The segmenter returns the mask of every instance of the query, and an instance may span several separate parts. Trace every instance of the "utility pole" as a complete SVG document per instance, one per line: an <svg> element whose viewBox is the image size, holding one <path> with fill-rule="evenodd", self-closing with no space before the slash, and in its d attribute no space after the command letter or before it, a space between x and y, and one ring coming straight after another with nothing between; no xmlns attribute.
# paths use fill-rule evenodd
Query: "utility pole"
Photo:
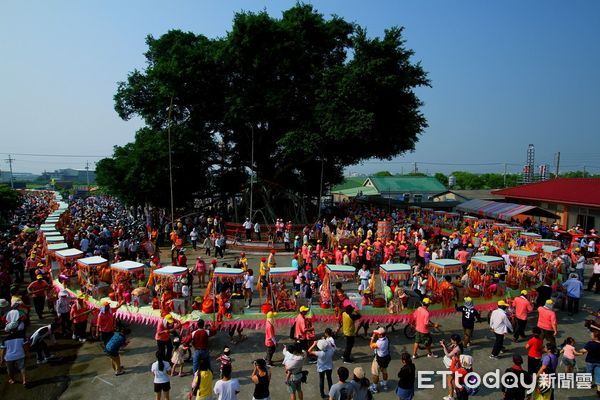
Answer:
<svg viewBox="0 0 600 400"><path fill-rule="evenodd" d="M88 195L89 193L90 188L89 175L89 163L90 162L86 161L86 168L85 166L86 172L87 189Z"/></svg>
<svg viewBox="0 0 600 400"><path fill-rule="evenodd" d="M584 164L583 169L583 176L585 179L586 175L586 167ZM12 175L12 170L11 173Z"/></svg>
<svg viewBox="0 0 600 400"><path fill-rule="evenodd" d="M418 171L417 162L414 162L414 173L416 174Z"/></svg>
<svg viewBox="0 0 600 400"><path fill-rule="evenodd" d="M254 124L252 124L251 127L251 163L250 167L251 171L250 178L250 211L249 216L250 222L252 222L253 216L252 217L253 207L253 192L254 170Z"/></svg>
<svg viewBox="0 0 600 400"><path fill-rule="evenodd" d="M558 178L559 176L560 157L560 152L557 152L555 158L555 178Z"/></svg>
<svg viewBox="0 0 600 400"><path fill-rule="evenodd" d="M170 194L171 221L171 230L173 231L175 230L174 217L174 204L173 189L172 166L171 134L172 118L173 96L171 96L168 115L168 152L169 172Z"/></svg>
<svg viewBox="0 0 600 400"><path fill-rule="evenodd" d="M12 160L10 153L7 160L9 164L10 174L10 178L11 188L14 189L14 179L13 174L12 163L14 160L13 158Z"/></svg>
<svg viewBox="0 0 600 400"><path fill-rule="evenodd" d="M321 157L321 162L320 181L319 199L318 204L318 220L320 220L322 203L323 180L324 168L324 159L322 155Z"/></svg>
<svg viewBox="0 0 600 400"><path fill-rule="evenodd" d="M505 189L507 185L506 186L507 172L507 163L504 163L504 171L503 178L504 183L503 185Z"/></svg>

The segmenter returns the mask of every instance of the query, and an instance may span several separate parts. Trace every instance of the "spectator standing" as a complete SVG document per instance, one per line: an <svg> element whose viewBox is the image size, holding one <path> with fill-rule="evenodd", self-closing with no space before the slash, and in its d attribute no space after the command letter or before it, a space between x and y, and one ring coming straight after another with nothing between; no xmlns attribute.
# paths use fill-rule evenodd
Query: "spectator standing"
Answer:
<svg viewBox="0 0 600 400"><path fill-rule="evenodd" d="M490 327L494 333L495 337L495 342L491 354L488 358L494 359L498 359L498 355L504 350L503 345L505 335L513 330L513 327L506 314L506 309L509 305L501 299L498 303L498 308L491 313L490 320Z"/></svg>
<svg viewBox="0 0 600 400"><path fill-rule="evenodd" d="M342 315L342 329L345 340L345 349L342 357L345 363L352 363L353 361L351 354L354 345L356 333L355 321L361 318L360 313L351 305L347 305Z"/></svg>
<svg viewBox="0 0 600 400"><path fill-rule="evenodd" d="M596 330L592 330L591 335L591 340L586 343L583 349L579 350L586 355L585 361L586 365L586 373L592 374L593 382L596 386L597 395L600 396L600 331Z"/></svg>
<svg viewBox="0 0 600 400"><path fill-rule="evenodd" d="M200 360L206 360L208 366L210 369L209 349L209 337L216 335L216 329L210 327L205 329L205 323L203 319L199 319L197 323L197 329L193 331L191 337L192 347L194 348L193 359L193 372L194 374L199 370Z"/></svg>
<svg viewBox="0 0 600 400"><path fill-rule="evenodd" d="M170 400L170 381L169 372L171 368L169 363L163 357L163 353L157 350L156 355L156 360L151 366L151 371L155 377L153 381L154 385L155 400L160 400L163 393L166 400Z"/></svg>
<svg viewBox="0 0 600 400"><path fill-rule="evenodd" d="M371 368L372 376L372 383L369 390L373 393L377 393L378 391L379 376L382 375L381 388L384 392L388 390L387 382L388 378L387 368L391 360L391 355L389 345L389 340L387 337L385 328L381 327L374 331L371 339L370 346L375 352L375 356L372 362Z"/></svg>
<svg viewBox="0 0 600 400"><path fill-rule="evenodd" d="M8 376L8 384L15 384L15 375L20 372L23 386L27 387L27 380L25 366L26 353L28 349L29 345L27 341L19 331L18 327L19 323L15 321L7 324L5 329L9 335L5 337L0 344L0 363L5 363L7 368Z"/></svg>
<svg viewBox="0 0 600 400"><path fill-rule="evenodd" d="M339 381L330 388L329 395L329 400L348 400L353 399L354 387L351 383L347 382L349 375L349 370L345 367L338 367L337 373Z"/></svg>
<svg viewBox="0 0 600 400"><path fill-rule="evenodd" d="M213 386L213 375L211 370L210 370L206 359L201 359L199 363L199 370L194 374L194 378L192 384L192 395L195 396L195 400L212 400Z"/></svg>
<svg viewBox="0 0 600 400"><path fill-rule="evenodd" d="M254 230L257 240L257 241L261 241L261 228L259 223L257 221L254 225Z"/></svg>
<svg viewBox="0 0 600 400"><path fill-rule="evenodd" d="M510 384L510 387L502 387L502 391L504 394L504 400L525 400L527 396L526 389L524 386L517 383L523 382L529 385L532 381L532 375L522 368L523 359L520 355L516 354L512 356L513 364L510 368L506 369L505 373L511 373L518 378L515 386L513 381L507 381L507 384Z"/></svg>
<svg viewBox="0 0 600 400"><path fill-rule="evenodd" d="M329 397L325 392L324 388L325 378L327 378L328 390L330 390L332 386L332 380L333 360L334 350L326 339L321 339L311 345L308 351L308 355L314 355L317 359L317 371L319 375L319 386L320 394L322 399L328 399ZM317 347L318 351L314 351L315 347Z"/></svg>
<svg viewBox="0 0 600 400"><path fill-rule="evenodd" d="M593 274L588 283L588 285L586 291L591 291L593 288L595 293L596 294L600 293L600 258L596 257L594 260L593 270Z"/></svg>
<svg viewBox="0 0 600 400"><path fill-rule="evenodd" d="M412 400L414 395L416 368L411 359L411 356L405 352L401 354L401 358L402 366L398 374L398 385L396 390L396 394L399 400Z"/></svg>
<svg viewBox="0 0 600 400"><path fill-rule="evenodd" d="M303 374L302 371L305 359L305 355L301 348L297 345L292 345L288 348L284 346L283 352L284 358L283 365L285 369L286 377L285 382L288 387L288 391L290 394L290 400L303 400L302 383Z"/></svg>
<svg viewBox="0 0 600 400"><path fill-rule="evenodd" d="M264 359L257 359L254 363L254 367L253 371L251 375L251 380L255 385L253 393L253 400L270 400L270 394L269 387L271 378L271 374L268 370L266 362Z"/></svg>
<svg viewBox="0 0 600 400"><path fill-rule="evenodd" d="M575 252L576 258L576 265L575 269L579 280L580 280L583 285L584 282L584 271L586 259L584 255L582 254L580 250Z"/></svg>
<svg viewBox="0 0 600 400"><path fill-rule="evenodd" d="M354 390L353 393L353 400L365 400L372 399L372 395L369 390L370 383L368 379L365 377L365 373L362 367L356 367L353 371L353 377L350 382L352 385Z"/></svg>
<svg viewBox="0 0 600 400"><path fill-rule="evenodd" d="M582 281L578 278L577 274L570 274L569 279L562 284L563 287L566 292L567 300L567 309L570 316L572 316L579 313L579 303L583 289L583 285Z"/></svg>
<svg viewBox="0 0 600 400"><path fill-rule="evenodd" d="M213 390L215 395L217 395L217 400L238 400L237 395L240 391L240 385L238 379L231 379L232 370L231 365L224 365L221 374L221 379L216 382Z"/></svg>

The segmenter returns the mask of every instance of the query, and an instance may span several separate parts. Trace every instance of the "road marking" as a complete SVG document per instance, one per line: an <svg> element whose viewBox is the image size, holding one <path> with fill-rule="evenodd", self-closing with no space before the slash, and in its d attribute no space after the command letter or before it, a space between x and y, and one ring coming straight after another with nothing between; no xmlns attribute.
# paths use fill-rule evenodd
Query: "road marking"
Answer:
<svg viewBox="0 0 600 400"><path fill-rule="evenodd" d="M115 386L113 384L107 381L102 378L101 378L98 376L97 376L92 379L92 383L94 383L96 379L97 379L111 386Z"/></svg>

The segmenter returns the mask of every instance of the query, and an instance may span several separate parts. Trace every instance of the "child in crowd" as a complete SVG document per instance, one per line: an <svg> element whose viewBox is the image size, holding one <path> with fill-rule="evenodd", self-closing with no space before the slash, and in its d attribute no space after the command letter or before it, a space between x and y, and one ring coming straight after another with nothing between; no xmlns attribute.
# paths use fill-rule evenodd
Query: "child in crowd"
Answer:
<svg viewBox="0 0 600 400"><path fill-rule="evenodd" d="M577 352L575 348L575 341L572 337L568 337L563 343L562 348L560 352L562 355L562 364L564 365L566 373L572 373L576 365L576 359L575 361L576 356L582 355L584 353Z"/></svg>
<svg viewBox="0 0 600 400"><path fill-rule="evenodd" d="M229 347L225 346L223 349L223 353L217 359L220 363L220 370L222 371L224 366L227 365L231 365L232 363L231 352Z"/></svg>
<svg viewBox="0 0 600 400"><path fill-rule="evenodd" d="M172 368L170 372L170 376L176 375L180 376L184 376L183 371L184 364L185 360L184 358L186 351L185 347L180 342L180 338L177 337L173 339L173 343L174 347L173 352L171 359L171 363L173 364ZM179 367L179 372L175 374L175 370Z"/></svg>

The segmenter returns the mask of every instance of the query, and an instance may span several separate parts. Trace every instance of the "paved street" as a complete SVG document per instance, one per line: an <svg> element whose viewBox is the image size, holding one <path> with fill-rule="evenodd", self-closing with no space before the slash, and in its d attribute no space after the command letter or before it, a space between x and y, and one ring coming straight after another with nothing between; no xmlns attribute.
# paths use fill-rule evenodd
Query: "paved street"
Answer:
<svg viewBox="0 0 600 400"><path fill-rule="evenodd" d="M90 342L80 345L68 340L59 340L54 352L64 359L51 365L36 366L33 354L28 360L28 371L33 388L26 390L19 386L8 388L4 369L1 376L0 399L27 399L46 400L59 398L64 400L79 399L112 400L116 398L143 399L153 398L152 377L149 368L153 361L156 345L153 339L154 328L146 326L132 326L131 343L121 357L127 373L117 377L113 375L108 357L104 355L98 343ZM239 399L251 399L253 387L249 378L252 368L252 360L264 356L263 331L245 331L249 340L232 347L234 377L240 380L242 387ZM511 351L526 356L524 343L514 344L507 339L508 353L502 355L500 360L488 359L493 339L486 323L481 323L476 330L474 344L468 352L475 357L474 371L482 374L497 369L504 370L511 365ZM559 311L559 344L569 335L576 339L578 349L588 340L588 331L583 326L584 312L572 318ZM391 388L395 388L395 377L400 367L399 354L405 350L411 351L411 345L402 332L396 331L390 335L393 351L390 372ZM366 339L357 339L354 352L356 364L346 365L350 370L360 364L369 375L372 354ZM459 314L434 321L442 324L442 333L434 334L435 343L443 338L447 340L452 333L461 333ZM272 369L271 399L287 399L283 368L279 366ZM319 399L317 365L306 365L305 369L310 371L304 390L305 399ZM185 399L190 388L191 376L173 377L171 395L172 399ZM441 347L437 346L434 351L441 357L436 359L420 358L415 361L418 370L443 370ZM441 386L441 377L436 377L433 382L435 389L417 391L415 399L441 398L447 394ZM596 398L592 390L556 391L555 399L584 398ZM211 357L216 358L225 344L229 344L226 333L220 333L210 341ZM494 390L483 389L474 398L501 399L501 394ZM586 292L582 303L597 309L600 304L597 297ZM281 344L290 343L288 327L279 327L278 334ZM338 338L337 343L339 349L334 360L334 369L344 364L339 358L344 345L343 338ZM396 398L391 389L388 393L377 393L374 398L383 400ZM287 265L289 257L279 256L279 265ZM259 256L249 256L250 265L257 265ZM316 326L318 334L326 328L320 324ZM233 260L233 254L228 254L224 261L229 262ZM580 357L577 365L584 368L584 360ZM184 370L190 373L191 363L187 363ZM195 259L194 251L189 253L190 262ZM282 360L280 351L274 360ZM535 320L530 320L528 327L533 326Z"/></svg>

